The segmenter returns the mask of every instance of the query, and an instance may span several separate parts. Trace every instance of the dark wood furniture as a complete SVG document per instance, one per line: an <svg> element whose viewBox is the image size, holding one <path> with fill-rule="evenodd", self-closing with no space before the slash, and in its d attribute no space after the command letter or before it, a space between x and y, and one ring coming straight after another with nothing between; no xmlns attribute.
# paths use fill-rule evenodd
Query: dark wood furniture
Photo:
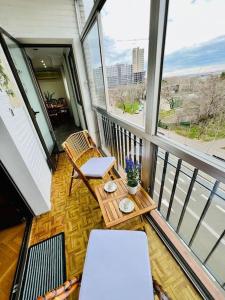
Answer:
<svg viewBox="0 0 225 300"><path fill-rule="evenodd" d="M69 115L69 110L66 99L64 98L61 98L57 99L53 99L50 101L45 101L46 108L51 121L52 121L53 124L55 124L64 119Z"/></svg>

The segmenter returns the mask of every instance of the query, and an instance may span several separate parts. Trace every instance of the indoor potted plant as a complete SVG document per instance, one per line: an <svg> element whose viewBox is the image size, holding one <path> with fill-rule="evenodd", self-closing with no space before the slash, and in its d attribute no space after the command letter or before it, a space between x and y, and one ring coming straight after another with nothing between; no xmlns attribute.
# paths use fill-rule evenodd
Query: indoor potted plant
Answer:
<svg viewBox="0 0 225 300"><path fill-rule="evenodd" d="M133 162L132 159L126 158L126 166L125 170L127 174L127 186L129 194L133 194L132 195L136 194L140 178L140 164L136 163Z"/></svg>

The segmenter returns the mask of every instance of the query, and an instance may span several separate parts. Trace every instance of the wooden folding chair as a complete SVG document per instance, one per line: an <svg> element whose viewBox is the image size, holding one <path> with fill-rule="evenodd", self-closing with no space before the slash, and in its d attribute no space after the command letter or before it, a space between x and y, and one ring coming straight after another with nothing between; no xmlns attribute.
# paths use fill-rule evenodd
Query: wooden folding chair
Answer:
<svg viewBox="0 0 225 300"><path fill-rule="evenodd" d="M80 279L79 277L75 277L70 280L66 281L64 284L59 287L48 292L44 295L37 298L37 300L62 300L67 299L67 297L77 289L80 283Z"/></svg>
<svg viewBox="0 0 225 300"><path fill-rule="evenodd" d="M116 162L115 157L103 157L90 136L87 130L84 130L70 135L62 145L73 167L69 189L69 194L70 196L74 177L75 178L81 178L84 182L94 197L97 199L96 195L89 182L89 179L103 179L108 172L113 179L113 174L112 170Z"/></svg>

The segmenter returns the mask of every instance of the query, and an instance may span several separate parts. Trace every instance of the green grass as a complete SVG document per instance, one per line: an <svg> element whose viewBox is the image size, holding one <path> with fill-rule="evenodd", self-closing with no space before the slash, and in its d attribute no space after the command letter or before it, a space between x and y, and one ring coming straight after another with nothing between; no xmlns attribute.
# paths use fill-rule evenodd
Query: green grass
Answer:
<svg viewBox="0 0 225 300"><path fill-rule="evenodd" d="M219 124L218 129L213 122L207 122L207 124L191 125L190 127L177 125L170 129L173 130L178 134L189 138L194 139L205 141L210 141L216 139L220 139L225 138L225 123L221 124Z"/></svg>
<svg viewBox="0 0 225 300"><path fill-rule="evenodd" d="M225 120L222 121L218 119L218 117L213 118L201 123L197 124L193 124L189 125L188 122L182 122L185 124L174 125L176 124L168 124L166 119L175 116L176 111L177 110L174 109L170 110L160 110L159 114L159 118L160 122L159 126L163 128L168 129L175 132L180 135L187 137L191 139L195 139L205 141L210 141L216 139L220 139L225 138Z"/></svg>
<svg viewBox="0 0 225 300"><path fill-rule="evenodd" d="M163 122L163 118L164 119L168 117L174 116L175 114L175 109L171 109L173 110L160 110L159 115L159 120L160 118Z"/></svg>
<svg viewBox="0 0 225 300"><path fill-rule="evenodd" d="M121 109L125 112L130 114L134 114L135 112L139 110L140 106L140 103L137 101L132 102L134 103L126 102L125 103L119 102L117 105L117 107Z"/></svg>

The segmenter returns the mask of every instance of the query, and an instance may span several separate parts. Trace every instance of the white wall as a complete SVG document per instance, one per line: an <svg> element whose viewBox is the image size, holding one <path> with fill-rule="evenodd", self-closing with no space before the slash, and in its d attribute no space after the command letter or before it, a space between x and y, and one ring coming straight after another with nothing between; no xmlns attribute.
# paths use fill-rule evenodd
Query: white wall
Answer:
<svg viewBox="0 0 225 300"><path fill-rule="evenodd" d="M0 20L1 26L16 38L46 38L70 38L78 32L76 24L74 4L74 0L41 0L37 1L31 0L0 0Z"/></svg>
<svg viewBox="0 0 225 300"><path fill-rule="evenodd" d="M78 28L75 9L75 0L43 0L39 1L23 0L0 0L0 26L22 42L31 43L65 43L72 44L75 56L75 60L78 70L79 81L81 86L81 90L88 128L88 129L94 140L98 141L98 132L95 114L92 111L90 95L87 80L81 44L78 32ZM80 114L83 111L79 109L78 110ZM81 115L79 119L83 119Z"/></svg>
<svg viewBox="0 0 225 300"><path fill-rule="evenodd" d="M48 91L51 93L55 93L53 96L54 99L63 98L67 99L67 97L63 82L62 78L58 78L60 79L48 79L38 80L40 86L43 93L48 92Z"/></svg>

